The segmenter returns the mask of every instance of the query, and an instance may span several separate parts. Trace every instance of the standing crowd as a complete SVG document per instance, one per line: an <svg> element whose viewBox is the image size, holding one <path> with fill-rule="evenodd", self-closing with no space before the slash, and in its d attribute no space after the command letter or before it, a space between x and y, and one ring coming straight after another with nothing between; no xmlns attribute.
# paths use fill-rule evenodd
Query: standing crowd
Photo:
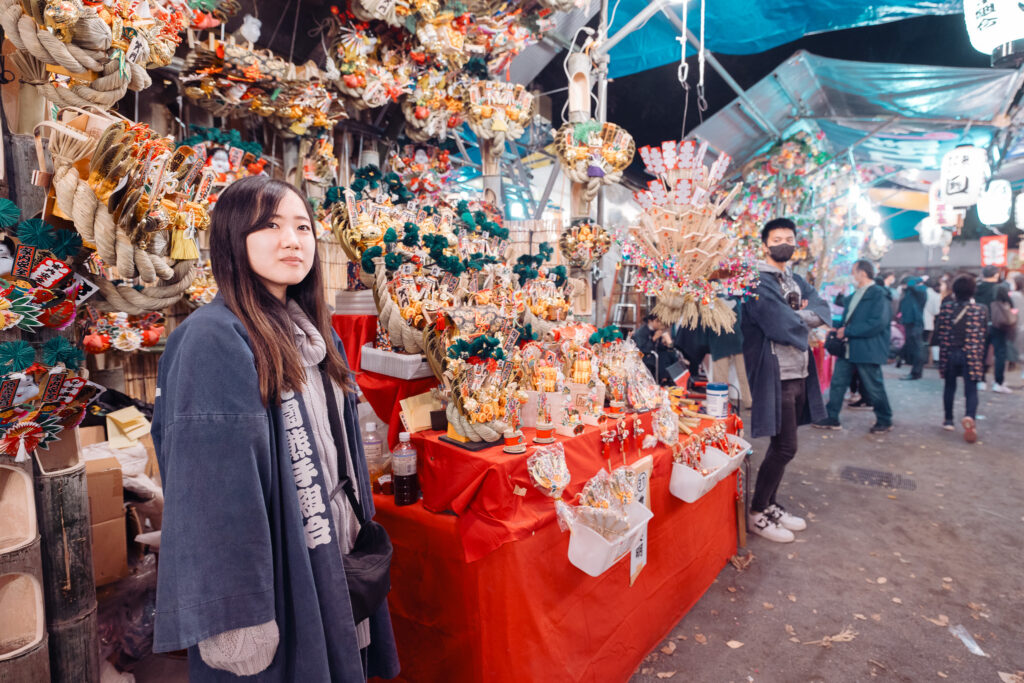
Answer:
<svg viewBox="0 0 1024 683"><path fill-rule="evenodd" d="M819 429L842 430L840 415L849 391L848 408L874 410L873 435L893 430L893 413L881 369L891 361L910 368L899 380L921 380L925 366L934 362L943 381L943 430L956 431L954 408L958 380L962 380L966 408L960 422L966 442L977 442L978 391L986 389L985 377L991 368L993 393L1013 393L1006 385L1007 364L1024 360L1024 322L1018 312L1024 305L1024 275L1017 273L1003 282L998 267L985 266L979 282L971 273L945 274L931 282L927 276L904 276L898 283L895 274L876 274L873 262L861 259L852 265L853 291L833 300L842 313L834 317L828 303L789 264L797 244L797 228L791 220L779 217L765 224L760 234L767 256L758 264L759 280L755 296L744 302L728 301L737 314L734 328L719 334L668 325L651 315L633 335L647 365L661 384L673 384L679 376L672 370L686 364L695 378L709 354L708 381L727 384L737 392L741 410L751 409L750 426L753 437L770 437L770 442L757 475L748 520L751 531L775 542L791 542L807 522L785 510L776 498L786 467L796 454L798 426L809 424ZM827 396L823 395L810 345L817 328L828 328L824 349L836 360Z"/></svg>

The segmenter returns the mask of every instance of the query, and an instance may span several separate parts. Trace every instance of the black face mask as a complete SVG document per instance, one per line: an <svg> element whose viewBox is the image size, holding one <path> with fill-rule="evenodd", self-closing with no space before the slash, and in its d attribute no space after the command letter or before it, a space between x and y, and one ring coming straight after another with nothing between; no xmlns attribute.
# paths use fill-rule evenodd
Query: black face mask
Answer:
<svg viewBox="0 0 1024 683"><path fill-rule="evenodd" d="M791 259L795 250L795 245L789 244L780 244L768 247L769 254L773 260L779 263L785 263Z"/></svg>

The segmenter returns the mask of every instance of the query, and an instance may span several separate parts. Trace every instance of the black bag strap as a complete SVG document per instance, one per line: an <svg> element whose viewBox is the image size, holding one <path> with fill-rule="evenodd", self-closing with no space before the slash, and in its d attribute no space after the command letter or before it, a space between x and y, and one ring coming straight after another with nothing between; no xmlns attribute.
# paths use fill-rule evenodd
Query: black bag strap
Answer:
<svg viewBox="0 0 1024 683"><path fill-rule="evenodd" d="M347 442L341 437L344 433L341 424L341 419L334 390L333 383L326 370L325 366L321 365L320 370L328 411L330 428L338 454L338 468L339 482L335 490L330 493L329 500L333 500L339 487L344 491L359 522L361 528L366 522L362 507L356 498L352 481L348 473Z"/></svg>

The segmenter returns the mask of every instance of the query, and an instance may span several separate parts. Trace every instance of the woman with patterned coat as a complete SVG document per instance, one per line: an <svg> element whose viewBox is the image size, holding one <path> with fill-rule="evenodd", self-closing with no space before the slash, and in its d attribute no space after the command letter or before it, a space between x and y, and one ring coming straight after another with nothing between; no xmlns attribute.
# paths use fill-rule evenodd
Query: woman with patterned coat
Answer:
<svg viewBox="0 0 1024 683"><path fill-rule="evenodd" d="M988 313L985 307L973 301L976 285L973 275L964 274L957 277L952 284L953 296L945 300L936 319L934 332L939 342L939 371L945 382L943 399L945 414L943 428L950 431L955 429L953 418L953 406L958 377L963 377L966 406L965 416L962 421L965 441L972 444L977 440L976 415L978 402L977 385L984 378L984 361L985 339L988 322Z"/></svg>

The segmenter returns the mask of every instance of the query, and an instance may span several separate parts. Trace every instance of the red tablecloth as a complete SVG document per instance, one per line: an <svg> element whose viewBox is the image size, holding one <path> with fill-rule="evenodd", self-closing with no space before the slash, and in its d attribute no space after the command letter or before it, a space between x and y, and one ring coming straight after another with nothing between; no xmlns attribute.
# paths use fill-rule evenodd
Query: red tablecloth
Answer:
<svg viewBox="0 0 1024 683"><path fill-rule="evenodd" d="M436 512L453 512L458 516L457 525L466 561L474 562L507 543L527 537L543 527L554 523L555 515L552 500L534 487L527 471L526 460L532 448L524 455L506 455L498 445L475 453L440 441L441 432L423 432L412 435L419 457L418 471L425 509ZM564 495L567 500L572 498L597 471L609 464L603 459L600 435L604 428L590 426L578 437L556 437L562 443L572 480ZM654 449L643 451L642 455L653 454L655 463L655 476L664 476L666 487L671 467L671 456L668 448L660 445ZM645 433L651 433L651 414L640 415ZM523 429L526 442L531 445L535 429ZM628 452L628 465L640 458L634 448ZM623 464L621 455L617 454L611 463L612 468Z"/></svg>
<svg viewBox="0 0 1024 683"><path fill-rule="evenodd" d="M694 504L686 504L670 495L667 451L656 456L650 498L654 516L648 526L648 563L631 588L629 584L629 561L624 559L595 579L572 566L567 559L569 537L550 519L516 542L506 544L476 562L464 562L460 517L429 513L420 504L396 509L391 498L376 496L377 520L387 528L394 546L389 603L402 667L401 681L453 683L548 681L603 683L627 680L639 663L701 597L736 550L736 474L731 475ZM573 480L582 484L597 469L573 472ZM531 492L519 507L529 507L537 491L527 483Z"/></svg>
<svg viewBox="0 0 1024 683"><path fill-rule="evenodd" d="M400 400L428 391L438 384L436 378L430 377L411 380L403 380L373 372L360 370L361 351L364 344L374 341L376 334L376 325L377 317L372 315L335 315L332 319L332 325L343 342L351 369L356 372L356 381L378 418L388 424L388 444L392 449L397 443L402 427L399 415L401 411Z"/></svg>
<svg viewBox="0 0 1024 683"><path fill-rule="evenodd" d="M344 346L350 367L354 372L360 368L361 349L364 344L375 341L377 316L371 315L333 315L332 320L332 325L335 331L339 336Z"/></svg>
<svg viewBox="0 0 1024 683"><path fill-rule="evenodd" d="M426 392L438 384L438 379L431 377L409 380L404 380L368 371L359 371L356 376L357 383L378 417L388 424L388 444L393 449L398 442L398 435L403 429L400 417L401 408L400 401L405 398Z"/></svg>

